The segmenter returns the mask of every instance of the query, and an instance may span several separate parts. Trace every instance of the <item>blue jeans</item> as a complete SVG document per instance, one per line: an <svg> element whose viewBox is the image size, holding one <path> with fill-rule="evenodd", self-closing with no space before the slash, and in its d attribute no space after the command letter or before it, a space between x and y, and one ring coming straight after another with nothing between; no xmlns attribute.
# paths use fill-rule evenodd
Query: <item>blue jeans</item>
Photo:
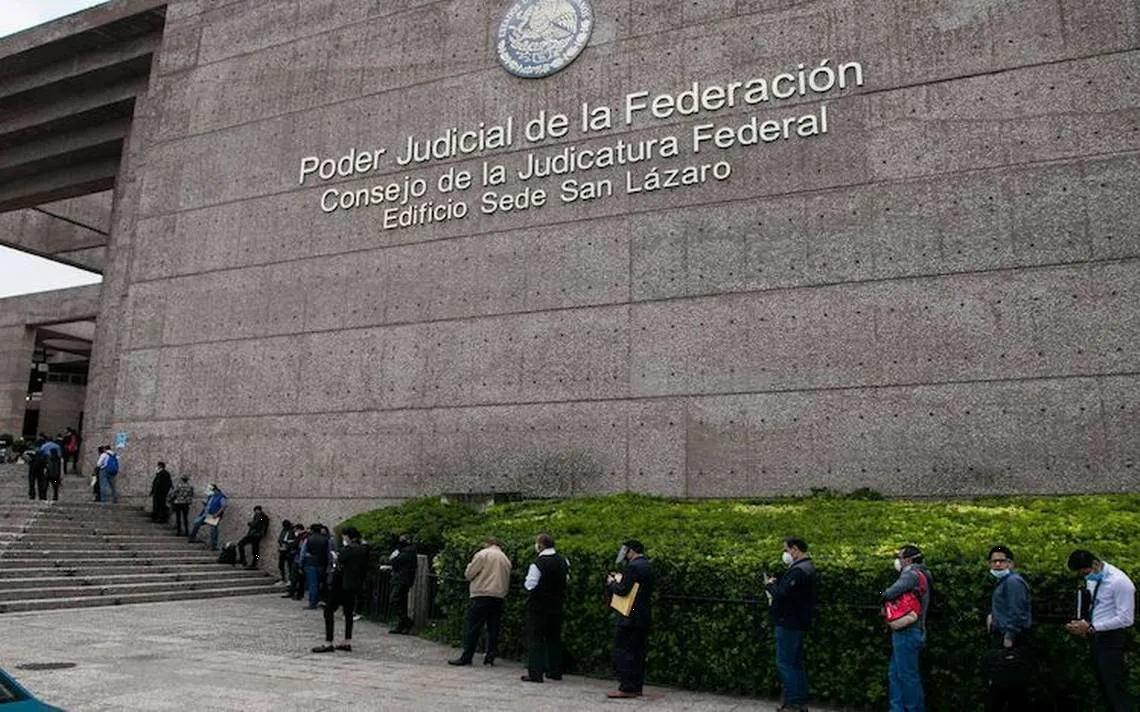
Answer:
<svg viewBox="0 0 1140 712"><path fill-rule="evenodd" d="M804 631L788 629L777 625L775 629L776 657L777 666L783 689L783 703L788 706L806 706L808 699L808 690L803 643Z"/></svg>
<svg viewBox="0 0 1140 712"><path fill-rule="evenodd" d="M205 522L207 515L203 512L190 521L190 530L188 534L188 540L192 542L196 540L198 531ZM216 552L219 548L219 535L218 526L205 525L210 526L211 532L211 549Z"/></svg>
<svg viewBox="0 0 1140 712"><path fill-rule="evenodd" d="M98 479L100 490L100 499L104 510L108 509L110 504L118 504L118 494L115 485L115 479L117 475L110 475L100 468Z"/></svg>
<svg viewBox="0 0 1140 712"><path fill-rule="evenodd" d="M924 696L919 668L919 656L924 644L925 633L917 624L892 634L892 654L889 668L890 712L924 712Z"/></svg>
<svg viewBox="0 0 1140 712"><path fill-rule="evenodd" d="M320 569L315 566L306 565L304 568L309 605L310 608L316 608L318 604L319 588L319 577Z"/></svg>

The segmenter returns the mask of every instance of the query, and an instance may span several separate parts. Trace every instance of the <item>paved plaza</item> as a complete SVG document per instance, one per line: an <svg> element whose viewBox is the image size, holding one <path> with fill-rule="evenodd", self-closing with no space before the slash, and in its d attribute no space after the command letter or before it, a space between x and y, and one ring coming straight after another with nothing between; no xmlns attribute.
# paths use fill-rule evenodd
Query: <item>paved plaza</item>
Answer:
<svg viewBox="0 0 1140 712"><path fill-rule="evenodd" d="M521 666L506 660L494 666L449 667L445 661L457 651L420 638L388 635L384 626L358 621L353 652L316 656L307 651L323 638L323 613L303 610L298 603L273 595L2 615L0 622L0 664L46 701L74 712L116 712L199 709L252 712L319 711L333 710L577 712L628 709L668 712L742 712L775 709L772 702L653 688L640 700L607 700L603 694L616 686L612 681L571 676L539 685L520 682ZM29 663L74 663L74 667L43 671L17 669Z"/></svg>

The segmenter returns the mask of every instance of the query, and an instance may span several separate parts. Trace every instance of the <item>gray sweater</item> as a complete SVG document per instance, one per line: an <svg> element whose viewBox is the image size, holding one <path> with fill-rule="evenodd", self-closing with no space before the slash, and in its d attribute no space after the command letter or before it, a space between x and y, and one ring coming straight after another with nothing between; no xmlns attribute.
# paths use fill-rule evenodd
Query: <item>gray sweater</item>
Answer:
<svg viewBox="0 0 1140 712"><path fill-rule="evenodd" d="M916 571L921 571L926 580L925 592L920 596L921 612L917 625L924 631L930 600L930 594L933 585L933 581L930 572L923 564L917 563L906 566L902 570L896 582L883 592L882 601L891 601L897 599L905 593L918 590L919 584L919 578Z"/></svg>

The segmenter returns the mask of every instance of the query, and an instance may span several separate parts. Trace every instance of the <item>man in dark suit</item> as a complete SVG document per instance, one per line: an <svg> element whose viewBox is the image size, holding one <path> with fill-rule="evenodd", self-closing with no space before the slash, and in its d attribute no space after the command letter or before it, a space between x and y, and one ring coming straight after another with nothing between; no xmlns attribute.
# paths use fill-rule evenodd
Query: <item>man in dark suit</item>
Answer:
<svg viewBox="0 0 1140 712"><path fill-rule="evenodd" d="M529 568L524 587L529 593L526 605L526 634L529 653L527 675L521 676L523 681L540 683L544 681L544 674L552 680L562 680L562 653L561 630L569 571L569 563L564 557L556 553L554 539L545 532L537 535L534 547L537 556Z"/></svg>
<svg viewBox="0 0 1140 712"><path fill-rule="evenodd" d="M645 555L645 549L640 541L631 539L624 543L618 557L627 563L625 571L620 575L612 573L607 576L606 590L614 596L628 596L637 586L637 591L628 615L619 614L616 626L614 662L619 682L619 689L606 694L610 698L633 698L641 696L644 682L648 637L651 619L650 605L654 576L652 565Z"/></svg>
<svg viewBox="0 0 1140 712"><path fill-rule="evenodd" d="M410 591L415 581L418 564L418 551L411 534L404 534L399 537L398 545L388 557L391 568L391 585L390 602L391 614L395 619L395 624L389 630L389 634L407 634L411 632L413 621L408 615L408 603Z"/></svg>

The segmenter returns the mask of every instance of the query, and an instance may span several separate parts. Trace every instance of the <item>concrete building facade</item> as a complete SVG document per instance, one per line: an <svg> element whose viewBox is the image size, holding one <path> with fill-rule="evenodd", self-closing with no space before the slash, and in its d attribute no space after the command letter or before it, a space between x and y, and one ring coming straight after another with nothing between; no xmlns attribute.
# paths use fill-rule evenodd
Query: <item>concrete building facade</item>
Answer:
<svg viewBox="0 0 1140 712"><path fill-rule="evenodd" d="M169 3L118 1L0 42L0 67L14 57L114 23L147 61L145 80L130 78L132 105L106 119L121 130L105 244L92 246L104 271L86 402L87 444L125 432L124 485L142 491L156 459L284 516L327 520L405 497L446 491L580 494L629 490L683 497L760 496L870 487L895 496L1137 490L1140 312L1140 21L1135 3L941 0L728 0L595 2L588 45L570 65L547 78L519 78L499 63L496 38L514 0L175 0ZM112 188L101 180L26 195L0 181L0 205L12 209ZM582 4L556 0L543 6L560 13ZM98 49L75 47L80 62Z"/></svg>

